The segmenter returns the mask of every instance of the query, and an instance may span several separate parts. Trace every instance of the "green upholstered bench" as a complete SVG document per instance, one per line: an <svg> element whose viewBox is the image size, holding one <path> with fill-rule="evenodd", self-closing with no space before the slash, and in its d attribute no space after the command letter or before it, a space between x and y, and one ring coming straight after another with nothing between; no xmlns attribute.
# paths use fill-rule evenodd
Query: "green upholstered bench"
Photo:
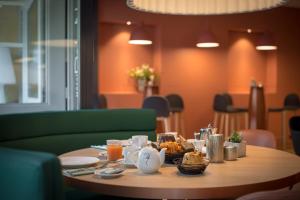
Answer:
<svg viewBox="0 0 300 200"><path fill-rule="evenodd" d="M29 199L32 200L64 200L64 194L60 163L58 159L54 154L32 151L3 148L0 147L0 158L1 162L0 167L0 199L11 200Z"/></svg>
<svg viewBox="0 0 300 200"><path fill-rule="evenodd" d="M154 110L140 109L108 109L98 110L63 111L47 112L31 113L0 115L0 146L5 147L29 150L48 152L58 155L70 151L82 148L86 148L93 144L105 144L106 139L129 139L132 135L143 134L147 134L149 139L153 141L156 139L155 131L156 127L156 116ZM66 198L69 199L98 199L98 195L93 194L77 190L69 189L66 190ZM101 199L108 199L109 197L101 195Z"/></svg>
<svg viewBox="0 0 300 200"><path fill-rule="evenodd" d="M108 109L98 110L63 111L47 112L32 113L16 114L0 115L0 146L14 148L49 152L57 155L74 150L88 147L93 144L105 144L107 139L129 139L132 135L143 134L147 134L150 140L155 140L155 131L156 127L155 120L155 113L153 110L141 109Z"/></svg>

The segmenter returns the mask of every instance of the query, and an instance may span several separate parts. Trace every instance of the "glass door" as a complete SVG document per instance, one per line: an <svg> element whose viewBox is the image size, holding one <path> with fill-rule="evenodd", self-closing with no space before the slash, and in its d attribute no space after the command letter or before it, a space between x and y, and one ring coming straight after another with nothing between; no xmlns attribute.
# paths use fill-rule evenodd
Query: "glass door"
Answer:
<svg viewBox="0 0 300 200"><path fill-rule="evenodd" d="M77 30L79 23L68 23L68 20L74 20L78 18L66 17L69 11L71 16L76 15L73 13L79 13L79 9L74 2L79 2L79 0L9 0L0 0L0 99L0 113L29 112L51 110L57 110L74 109L77 105L67 106L74 101L68 99L73 97L73 86L70 87L68 78L74 78L67 75L74 72L74 69L69 69L72 65L68 64L71 59L72 62L79 59L75 53L80 47L79 42L79 35L76 31L70 40L67 30Z"/></svg>

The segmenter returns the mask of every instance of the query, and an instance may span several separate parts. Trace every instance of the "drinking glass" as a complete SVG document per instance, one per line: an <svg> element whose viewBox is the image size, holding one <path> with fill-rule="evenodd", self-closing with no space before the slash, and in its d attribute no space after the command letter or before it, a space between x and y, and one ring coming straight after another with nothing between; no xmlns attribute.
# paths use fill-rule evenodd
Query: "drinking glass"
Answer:
<svg viewBox="0 0 300 200"><path fill-rule="evenodd" d="M107 157L109 161L115 161L122 158L122 148L121 141L119 140L108 140L106 141L107 147Z"/></svg>

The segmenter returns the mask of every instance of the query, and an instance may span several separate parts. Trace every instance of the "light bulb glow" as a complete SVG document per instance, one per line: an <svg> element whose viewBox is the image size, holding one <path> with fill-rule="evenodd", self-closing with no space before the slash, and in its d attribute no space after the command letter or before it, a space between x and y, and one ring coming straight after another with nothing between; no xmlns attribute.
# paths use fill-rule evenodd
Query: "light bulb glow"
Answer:
<svg viewBox="0 0 300 200"><path fill-rule="evenodd" d="M256 49L259 50L276 50L277 48L277 46L269 45L264 45L260 46L256 46Z"/></svg>
<svg viewBox="0 0 300 200"><path fill-rule="evenodd" d="M211 42L207 42L205 43L197 43L196 46L202 48L209 48L218 47L219 45L219 43Z"/></svg>
<svg viewBox="0 0 300 200"><path fill-rule="evenodd" d="M152 43L152 41L148 40L129 40L128 42L129 44L142 45L151 45Z"/></svg>

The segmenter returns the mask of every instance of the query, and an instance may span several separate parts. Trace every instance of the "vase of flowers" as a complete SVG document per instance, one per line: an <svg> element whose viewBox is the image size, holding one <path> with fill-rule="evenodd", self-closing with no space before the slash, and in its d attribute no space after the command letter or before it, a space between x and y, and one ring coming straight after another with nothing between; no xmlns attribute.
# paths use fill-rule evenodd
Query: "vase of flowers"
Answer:
<svg viewBox="0 0 300 200"><path fill-rule="evenodd" d="M238 157L242 157L246 156L246 141L244 140L243 139L242 135L237 132L238 131L233 131L233 132L229 138L229 141L225 143L226 147L228 145L233 146L237 148L238 156Z"/></svg>
<svg viewBox="0 0 300 200"><path fill-rule="evenodd" d="M155 81L157 77L156 73L155 73L153 68L149 67L149 65L147 64L143 64L143 65L133 68L129 71L129 76L134 79L136 80L136 85L138 93L139 92L144 92L147 86L153 86Z"/></svg>

